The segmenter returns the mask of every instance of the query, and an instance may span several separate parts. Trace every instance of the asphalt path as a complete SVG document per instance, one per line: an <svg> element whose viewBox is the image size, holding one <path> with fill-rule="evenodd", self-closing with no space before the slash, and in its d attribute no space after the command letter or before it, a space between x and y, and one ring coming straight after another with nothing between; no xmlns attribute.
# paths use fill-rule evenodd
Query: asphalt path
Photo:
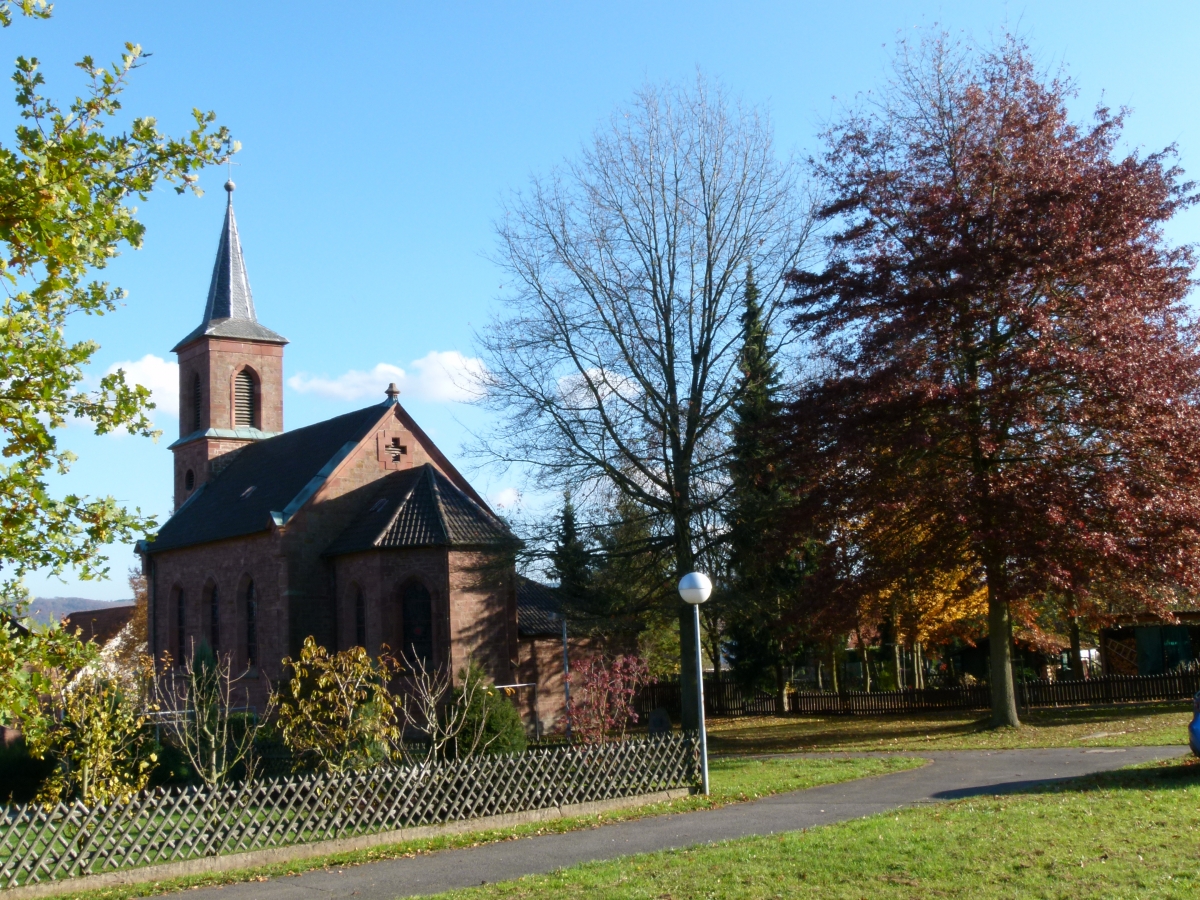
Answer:
<svg viewBox="0 0 1200 900"><path fill-rule="evenodd" d="M1125 748L946 751L906 754L931 760L922 768L788 793L711 810L655 816L562 834L553 834L346 867L188 892L188 900L330 900L335 897L380 900L430 894L548 872L590 861L814 827L919 804L942 802L970 796L1019 792L1042 784L1185 754L1184 747L1133 747Z"/></svg>

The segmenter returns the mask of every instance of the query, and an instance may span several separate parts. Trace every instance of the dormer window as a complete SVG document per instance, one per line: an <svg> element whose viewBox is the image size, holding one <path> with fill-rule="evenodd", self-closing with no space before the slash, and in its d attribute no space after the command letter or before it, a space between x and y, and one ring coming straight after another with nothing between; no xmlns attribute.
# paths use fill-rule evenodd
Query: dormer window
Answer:
<svg viewBox="0 0 1200 900"><path fill-rule="evenodd" d="M235 381L235 399L234 422L235 427L244 428L258 428L257 391L257 385L251 370L244 369L237 374Z"/></svg>

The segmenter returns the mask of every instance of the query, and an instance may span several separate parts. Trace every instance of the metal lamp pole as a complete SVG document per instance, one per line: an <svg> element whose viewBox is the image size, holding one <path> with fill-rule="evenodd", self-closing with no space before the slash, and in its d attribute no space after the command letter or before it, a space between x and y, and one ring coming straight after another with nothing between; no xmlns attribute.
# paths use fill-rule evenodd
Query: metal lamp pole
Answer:
<svg viewBox="0 0 1200 900"><path fill-rule="evenodd" d="M712 584L707 576L699 572L692 572L682 577L678 587L681 598L693 607L696 676L700 755L701 759L702 792L705 796L709 794L709 781L703 684L703 676L700 631L699 606L711 596Z"/></svg>

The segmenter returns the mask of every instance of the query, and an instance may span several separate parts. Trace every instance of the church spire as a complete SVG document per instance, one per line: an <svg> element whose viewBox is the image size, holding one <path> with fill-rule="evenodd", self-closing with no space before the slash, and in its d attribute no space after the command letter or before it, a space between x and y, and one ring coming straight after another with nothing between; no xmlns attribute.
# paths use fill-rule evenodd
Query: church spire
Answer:
<svg viewBox="0 0 1200 900"><path fill-rule="evenodd" d="M212 275L204 318L206 324L215 319L235 318L257 322L252 295L246 271L232 203L232 195L236 185L230 180L224 184L228 199L224 222Z"/></svg>
<svg viewBox="0 0 1200 900"><path fill-rule="evenodd" d="M202 323L176 346L175 351L201 336L223 337L285 344L286 339L258 323L245 265L232 203L232 194L236 186L230 179L225 184L228 198L224 222L219 242Z"/></svg>

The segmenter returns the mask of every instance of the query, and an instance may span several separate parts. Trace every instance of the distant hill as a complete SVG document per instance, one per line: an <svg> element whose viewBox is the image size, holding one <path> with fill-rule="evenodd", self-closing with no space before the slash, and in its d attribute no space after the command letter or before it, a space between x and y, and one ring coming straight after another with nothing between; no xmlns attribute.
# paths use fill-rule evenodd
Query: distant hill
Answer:
<svg viewBox="0 0 1200 900"><path fill-rule="evenodd" d="M31 602L27 615L40 622L48 624L57 623L68 613L100 609L109 609L120 606L128 606L133 604L133 600L106 601L75 597L64 597L42 598L38 597Z"/></svg>

